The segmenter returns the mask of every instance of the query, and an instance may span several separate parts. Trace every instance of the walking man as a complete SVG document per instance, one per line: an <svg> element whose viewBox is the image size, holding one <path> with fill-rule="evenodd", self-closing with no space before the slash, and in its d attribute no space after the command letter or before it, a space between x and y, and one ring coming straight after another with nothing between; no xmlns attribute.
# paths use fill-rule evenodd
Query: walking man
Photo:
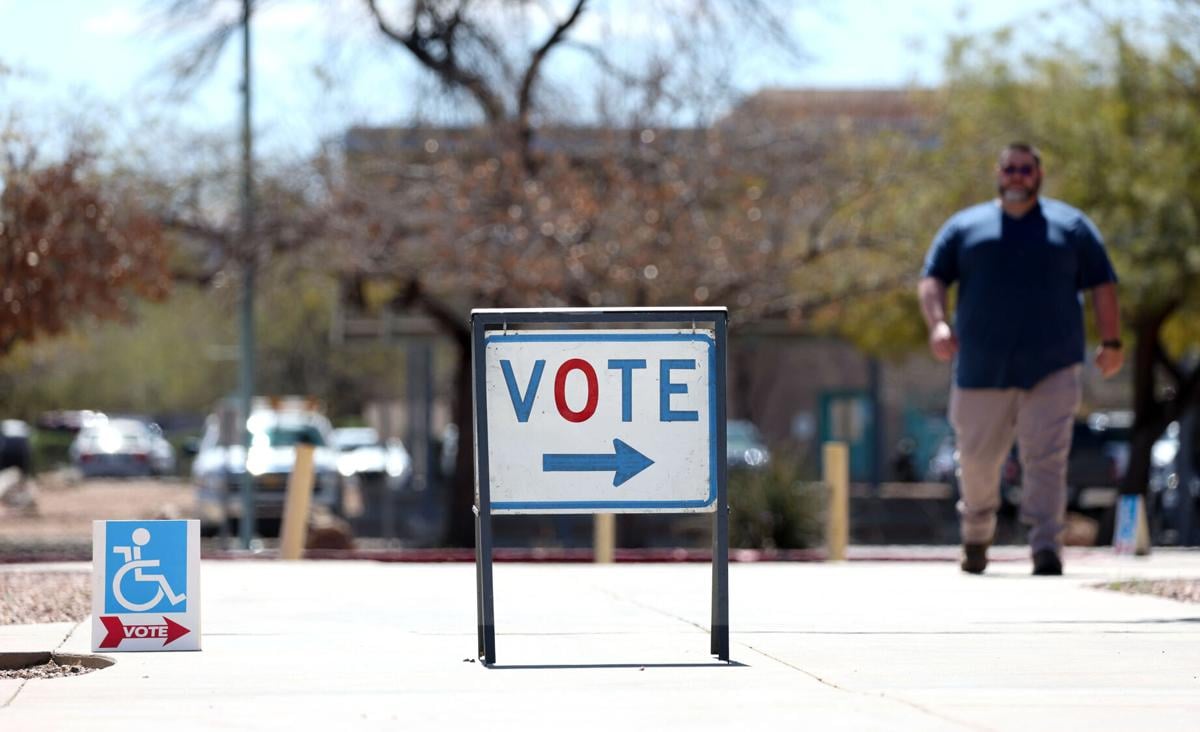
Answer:
<svg viewBox="0 0 1200 732"><path fill-rule="evenodd" d="M956 436L961 468L959 509L963 546L962 571L978 575L984 571L1000 505L999 484L1001 467L1016 437L1023 475L1021 520L1029 525L1034 575L1061 575L1061 549L1066 507L1066 473L1075 413L1080 403L1080 372L1085 350L1081 292L1090 289L1101 342L1093 360L1105 379L1120 371L1123 361L1115 274L1096 227L1082 212L1062 202L1038 196L1043 176L1039 151L1025 143L1011 143L1001 151L996 169L998 199L960 210L945 223L935 237L925 260L918 294L933 356L942 362L956 359L948 415ZM956 314L952 325L946 314L947 289L958 283Z"/></svg>

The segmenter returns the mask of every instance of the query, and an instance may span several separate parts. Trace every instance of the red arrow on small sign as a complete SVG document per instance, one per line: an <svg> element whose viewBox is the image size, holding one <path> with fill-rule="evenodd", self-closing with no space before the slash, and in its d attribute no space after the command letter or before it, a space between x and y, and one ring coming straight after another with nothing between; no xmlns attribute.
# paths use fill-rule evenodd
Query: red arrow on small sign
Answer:
<svg viewBox="0 0 1200 732"><path fill-rule="evenodd" d="M108 633L100 644L98 648L117 648L122 641L130 639L163 639L163 647L186 634L191 630L163 616L163 624L127 625L122 623L120 618L116 616L101 616L100 620Z"/></svg>

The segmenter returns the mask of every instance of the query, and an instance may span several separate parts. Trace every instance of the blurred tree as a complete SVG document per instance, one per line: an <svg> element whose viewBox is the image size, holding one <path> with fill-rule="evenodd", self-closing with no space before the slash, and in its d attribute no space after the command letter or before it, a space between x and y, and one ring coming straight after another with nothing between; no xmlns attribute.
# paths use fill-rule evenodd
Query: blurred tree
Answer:
<svg viewBox="0 0 1200 732"><path fill-rule="evenodd" d="M365 0L365 8L383 38L428 72L442 88L419 108L445 104L458 127L422 126L384 130L356 129L346 135L344 160L321 161L332 200L324 223L323 261L342 273L345 310L423 310L437 321L458 349L453 419L462 431L459 445L472 445L467 310L487 306L732 305L735 324L780 317L800 328L817 309L864 292L887 292L912 275L884 250L889 237L882 217L867 232L864 215L879 199L874 190L898 184L895 145L854 148L853 140L874 134L833 116L774 123L751 103L727 115L734 93L730 80L739 47L776 48L794 62L800 55L783 30L788 4L766 0L651 2L636 7L637 20L656 31L633 44L604 30L616 23L612 9L582 0L547 3L434 0L394 3ZM212 33L202 34L177 67L187 73L205 68L229 36L230 21L208 0L181 0L174 5L179 18L206 19ZM448 544L472 543L473 455L462 449L450 501ZM592 64L595 99L585 99L579 83L581 63ZM878 269L860 279L849 275L869 262Z"/></svg>
<svg viewBox="0 0 1200 732"><path fill-rule="evenodd" d="M375 0L366 3L383 35L408 52L450 91L476 104L483 124L470 128L411 127L404 130L352 130L347 137L347 167L334 208L349 302L371 308L371 283L387 277L393 286L380 290L389 308L424 307L454 340L458 349L454 419L462 430L461 445L471 445L468 307L734 305L733 322L784 316L799 324L817 306L853 293L893 287L896 275L824 287L798 274L831 252L875 247L857 229L857 209L869 204L870 180L888 175L887 157L841 174L828 167L841 143L863 132L839 126L773 128L751 110L714 122L712 116L733 98L720 68L711 64L729 39L789 46L770 1L698 2L685 7L649 4L649 21L671 39L636 74L619 70L615 44L571 42L588 9L585 0L559 6L559 13L514 1L509 24L494 4L466 0L404 4L404 12L385 13ZM602 126L570 124L578 115L555 106L560 98L548 73L551 54L581 49L608 75L597 105ZM472 543L473 456L461 449L450 504L449 544Z"/></svg>
<svg viewBox="0 0 1200 732"><path fill-rule="evenodd" d="M71 407L155 415L204 414L237 386L228 365L235 357L237 292L219 277L206 286L176 281L167 300L134 304L129 322L84 322L61 336L18 345L0 364L0 413L32 420L44 410ZM327 339L338 285L335 279L291 258L280 258L263 272L256 317L264 324L256 352L263 394L303 394L320 398L332 418L360 415L364 402L397 394L403 385L403 367L388 344L357 343L334 348Z"/></svg>
<svg viewBox="0 0 1200 732"><path fill-rule="evenodd" d="M111 319L129 317L133 301L138 298L161 299L170 287L160 224L145 212L121 185L96 175L87 152L75 151L53 164L36 164L31 148L16 136L6 136L6 154L0 165L0 357L8 353L17 343L59 333L90 318Z"/></svg>

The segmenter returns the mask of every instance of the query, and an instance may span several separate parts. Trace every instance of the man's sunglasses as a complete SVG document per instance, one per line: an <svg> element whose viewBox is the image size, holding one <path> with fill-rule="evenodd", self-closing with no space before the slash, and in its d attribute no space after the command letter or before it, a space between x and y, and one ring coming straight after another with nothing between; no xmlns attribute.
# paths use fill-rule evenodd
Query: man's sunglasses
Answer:
<svg viewBox="0 0 1200 732"><path fill-rule="evenodd" d="M1036 171L1036 167L1031 165L1022 165L1018 166L1014 165L1008 165L1000 169L1002 173L1009 176L1017 174L1024 176L1030 176Z"/></svg>

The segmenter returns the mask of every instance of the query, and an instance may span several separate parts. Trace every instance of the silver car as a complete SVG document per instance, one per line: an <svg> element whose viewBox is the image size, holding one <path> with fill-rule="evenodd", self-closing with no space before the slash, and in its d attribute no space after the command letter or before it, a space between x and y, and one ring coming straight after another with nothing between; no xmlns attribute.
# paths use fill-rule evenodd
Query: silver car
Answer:
<svg viewBox="0 0 1200 732"><path fill-rule="evenodd" d="M110 418L104 415L95 415L81 428L69 448L70 460L84 477L152 476L169 474L175 470L175 452L156 424L141 419L121 417Z"/></svg>
<svg viewBox="0 0 1200 732"><path fill-rule="evenodd" d="M357 477L361 482L382 481L390 490L400 490L408 486L412 476L412 459L399 439L381 440L377 431L369 427L348 427L335 429L332 438L333 447L337 450L339 471L344 478Z"/></svg>

